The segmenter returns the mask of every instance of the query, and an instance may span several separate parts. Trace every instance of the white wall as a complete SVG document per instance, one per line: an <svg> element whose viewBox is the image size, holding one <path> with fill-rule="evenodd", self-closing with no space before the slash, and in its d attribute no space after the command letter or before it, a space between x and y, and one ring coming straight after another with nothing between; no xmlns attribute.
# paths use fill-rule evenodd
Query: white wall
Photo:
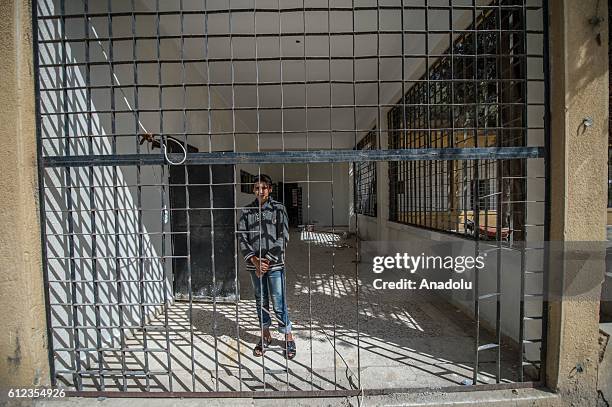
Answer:
<svg viewBox="0 0 612 407"><path fill-rule="evenodd" d="M349 218L349 163L315 163L311 164L277 164L247 165L238 165L238 174L241 169L255 175L260 173L269 175L274 182L293 183L298 183L302 190L302 203L303 223L310 223L315 222L315 226L326 228L332 226L336 227L347 226ZM248 204L253 201L255 195L239 193L238 198L240 205Z"/></svg>
<svg viewBox="0 0 612 407"><path fill-rule="evenodd" d="M125 167L76 167L72 169L49 168L44 173L47 247L54 347L74 347L78 339L79 347L94 348L99 340L104 347L120 346L120 328L101 329L98 336L94 326L125 326L125 336L160 310L164 303L173 300L171 260L161 257L171 255L171 237L167 234L163 248L161 231L170 232L169 218L164 220L164 209L169 207L168 170L159 166ZM72 155L93 154L128 154L137 152L138 134L145 132L164 133L201 132L200 136L189 137L188 142L203 151L233 149L232 138L209 137L208 133L232 127L231 113L225 111L210 118L207 114L188 114L185 127L182 113L141 113L138 118L132 109L155 109L161 107L201 107L210 101L205 87L183 92L181 88L164 88L161 104L157 88L140 88L136 106L132 65L116 65L113 78L107 65L92 65L88 82L85 65L85 47L82 42L66 42L65 63L80 63L66 68L66 86L73 87L64 94L60 89L63 85L63 72L59 67L40 67L43 155L50 156ZM180 69L162 69L163 83L205 82L202 71L186 68L185 77ZM61 42L40 45L40 65L63 62ZM84 87L89 85L126 86L115 90L115 110L126 112L116 114L113 132L111 114L98 112L111 109L111 90L92 90L89 96L91 114L86 114L88 95ZM39 21L39 39L56 39L61 37L60 21L51 19ZM89 61L109 61L108 43L91 41L89 49ZM113 60L129 60L132 54L131 41L116 41L113 47ZM138 70L138 84L158 83L156 67L146 66ZM66 19L66 38L82 36L83 19ZM92 20L90 38L109 36L106 19ZM40 17L58 13L58 0L38 1ZM58 370L72 367L74 356L69 352L59 352L55 363ZM160 54L177 54L178 42L163 42ZM98 362L95 350L83 357L82 363L94 368ZM143 20L136 34L144 34L153 30L153 20ZM66 11L82 7L81 0L66 0ZM71 329L58 328L71 325L85 326L76 338ZM151 52L151 43L137 46L137 54ZM121 35L121 29L132 30L129 26L114 24L113 35ZM226 103L211 92L210 103ZM64 111L65 103L70 115L45 115ZM71 240L68 235L72 227L73 252L71 261ZM139 152L146 153L149 147L144 143ZM63 282L70 279L74 272L74 284ZM117 134L114 152L112 133ZM95 303L106 304L97 308L97 316ZM69 216L68 207L75 211ZM83 304L74 308L69 304ZM209 132L209 119L213 124Z"/></svg>

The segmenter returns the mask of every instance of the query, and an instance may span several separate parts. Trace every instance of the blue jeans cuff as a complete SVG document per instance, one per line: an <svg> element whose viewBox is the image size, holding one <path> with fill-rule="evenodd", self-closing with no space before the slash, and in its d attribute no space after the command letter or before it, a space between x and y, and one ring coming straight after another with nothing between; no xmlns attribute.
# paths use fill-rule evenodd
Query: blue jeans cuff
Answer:
<svg viewBox="0 0 612 407"><path fill-rule="evenodd" d="M278 332L282 334L287 334L291 332L291 327L292 325L290 321L286 326L279 326L278 328Z"/></svg>

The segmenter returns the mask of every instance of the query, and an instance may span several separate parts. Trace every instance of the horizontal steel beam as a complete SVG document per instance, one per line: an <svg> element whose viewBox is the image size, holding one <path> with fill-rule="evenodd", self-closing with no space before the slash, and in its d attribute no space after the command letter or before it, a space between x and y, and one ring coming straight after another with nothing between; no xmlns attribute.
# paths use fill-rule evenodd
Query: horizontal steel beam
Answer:
<svg viewBox="0 0 612 407"><path fill-rule="evenodd" d="M66 391L67 397L81 397L136 398L253 398L261 399L282 398L306 398L339 397L374 396L397 394L436 393L460 393L484 391L537 388L545 388L543 382L529 381L525 382L482 384L467 386L445 386L433 388L429 387L375 389L311 390L273 391L177 391L173 392L161 391L142 392L138 391Z"/></svg>
<svg viewBox="0 0 612 407"><path fill-rule="evenodd" d="M451 9L456 10L460 10L473 11L475 7L470 5L456 5L404 5L402 6L394 5L356 6L314 7L289 7L285 8L269 7L246 7L221 9L173 10L158 10L152 11L138 10L118 12L119 11L52 14L37 16L37 20L50 20L63 18L68 19L74 19L93 18L100 17L105 18L125 16L125 17L167 15L201 15L226 14L230 12L236 14L271 13L269 14L290 13L317 12L327 12L331 11L346 12L365 11L388 10L447 10ZM511 10L540 10L542 6L536 5L514 5L510 4L484 5L475 6L477 10L494 10L498 9Z"/></svg>
<svg viewBox="0 0 612 407"><path fill-rule="evenodd" d="M185 165L231 164L296 163L354 162L363 161L399 161L472 160L482 159L491 160L499 160L537 158L545 158L545 149L541 147L489 147L485 148L436 148L414 149L376 150L326 150L292 151L238 152L231 152L189 153L185 161ZM91 155L43 157L43 167L76 167L109 166L164 165L169 164L162 154L127 154L123 155ZM183 158L183 153L168 153L170 160L174 162L180 162Z"/></svg>

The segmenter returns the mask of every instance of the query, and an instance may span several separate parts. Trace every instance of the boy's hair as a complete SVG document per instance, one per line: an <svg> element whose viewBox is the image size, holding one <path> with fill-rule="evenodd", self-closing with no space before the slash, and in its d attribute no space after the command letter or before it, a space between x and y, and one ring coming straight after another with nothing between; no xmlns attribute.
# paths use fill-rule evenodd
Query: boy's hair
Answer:
<svg viewBox="0 0 612 407"><path fill-rule="evenodd" d="M270 177L268 175L264 174L260 174L253 177L253 186L254 188L256 184L261 182L267 184L268 186L272 186L272 181Z"/></svg>

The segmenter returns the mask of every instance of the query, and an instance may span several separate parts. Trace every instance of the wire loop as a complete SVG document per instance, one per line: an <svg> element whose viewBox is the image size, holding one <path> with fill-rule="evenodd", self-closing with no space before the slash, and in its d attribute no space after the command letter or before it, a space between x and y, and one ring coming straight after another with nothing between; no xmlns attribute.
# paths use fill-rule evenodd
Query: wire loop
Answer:
<svg viewBox="0 0 612 407"><path fill-rule="evenodd" d="M176 140L172 138L168 139L176 143L183 151L183 158L178 162L173 162L168 156L166 143L163 142L163 136L162 138L161 147L165 158L167 162L171 165L179 165L183 164L186 160L187 156L187 151L183 145Z"/></svg>

